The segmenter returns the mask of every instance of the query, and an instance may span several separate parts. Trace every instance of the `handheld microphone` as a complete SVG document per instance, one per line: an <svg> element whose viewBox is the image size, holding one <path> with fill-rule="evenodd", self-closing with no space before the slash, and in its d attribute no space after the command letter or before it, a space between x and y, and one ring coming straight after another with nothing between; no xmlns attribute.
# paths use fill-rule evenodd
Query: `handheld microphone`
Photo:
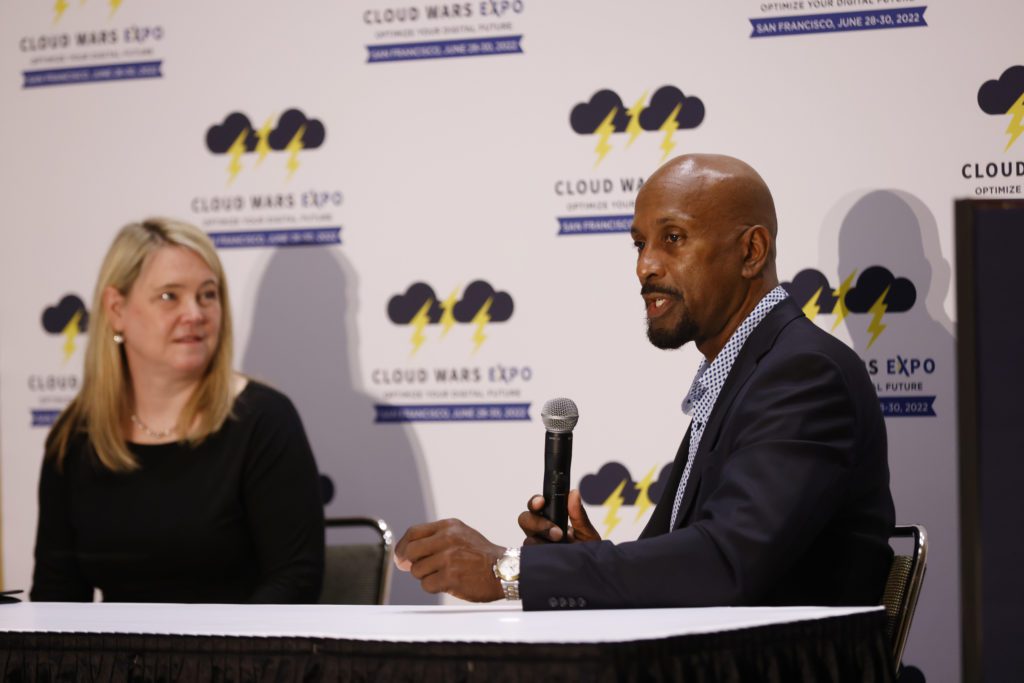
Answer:
<svg viewBox="0 0 1024 683"><path fill-rule="evenodd" d="M572 449L572 431L579 419L578 410L574 402L567 398L556 398L545 402L541 412L541 417L546 430L545 441L545 466L542 492L545 500L543 516L555 523L563 532L562 542L567 541L568 520L567 499L570 486L570 472Z"/></svg>

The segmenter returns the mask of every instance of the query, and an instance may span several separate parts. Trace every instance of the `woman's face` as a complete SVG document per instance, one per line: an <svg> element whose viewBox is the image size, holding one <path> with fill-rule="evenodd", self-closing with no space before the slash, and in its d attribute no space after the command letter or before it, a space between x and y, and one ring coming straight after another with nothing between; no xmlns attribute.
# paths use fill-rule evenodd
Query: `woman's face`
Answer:
<svg viewBox="0 0 1024 683"><path fill-rule="evenodd" d="M151 253L144 263L139 276L125 297L111 287L105 299L113 328L122 334L129 367L135 381L163 377L170 379L199 379L207 368L217 347L222 317L219 283L214 273L200 256L191 250L180 246L164 246Z"/></svg>

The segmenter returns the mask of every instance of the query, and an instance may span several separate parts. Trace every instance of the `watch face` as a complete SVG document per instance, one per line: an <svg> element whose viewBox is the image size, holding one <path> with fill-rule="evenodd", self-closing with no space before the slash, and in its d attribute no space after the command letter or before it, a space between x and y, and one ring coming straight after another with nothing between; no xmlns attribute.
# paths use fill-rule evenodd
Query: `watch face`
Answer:
<svg viewBox="0 0 1024 683"><path fill-rule="evenodd" d="M517 580L519 575L519 557L502 556L497 563L497 569L501 578L507 581Z"/></svg>

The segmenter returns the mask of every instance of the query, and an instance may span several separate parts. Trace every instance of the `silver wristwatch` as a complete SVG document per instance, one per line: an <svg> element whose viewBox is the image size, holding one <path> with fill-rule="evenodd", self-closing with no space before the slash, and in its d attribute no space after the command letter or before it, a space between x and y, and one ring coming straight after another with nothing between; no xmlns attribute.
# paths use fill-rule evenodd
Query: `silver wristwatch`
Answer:
<svg viewBox="0 0 1024 683"><path fill-rule="evenodd" d="M519 600L520 548L515 548L507 548L505 552L495 563L493 567L494 575L499 578L506 600Z"/></svg>

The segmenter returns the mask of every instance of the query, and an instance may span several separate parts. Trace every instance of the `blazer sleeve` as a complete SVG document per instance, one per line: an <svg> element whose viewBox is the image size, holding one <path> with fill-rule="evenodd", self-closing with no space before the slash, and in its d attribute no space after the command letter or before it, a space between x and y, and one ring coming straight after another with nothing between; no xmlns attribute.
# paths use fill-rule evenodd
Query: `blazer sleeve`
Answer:
<svg viewBox="0 0 1024 683"><path fill-rule="evenodd" d="M712 486L693 523L670 533L616 545L608 541L567 545L526 546L522 551L520 589L525 609L545 609L576 604L591 608L636 608L754 604L792 565L824 527L844 498L848 475L856 463L858 413L843 373L834 360L821 353L788 354L769 362L769 353L739 396L704 469L701 485Z"/></svg>
<svg viewBox="0 0 1024 683"><path fill-rule="evenodd" d="M243 495L249 528L256 545L259 567L259 583L248 601L254 603L315 603L319 600L324 568L324 518L317 470L312 452L299 416L291 402L281 394L257 419L243 476Z"/></svg>

